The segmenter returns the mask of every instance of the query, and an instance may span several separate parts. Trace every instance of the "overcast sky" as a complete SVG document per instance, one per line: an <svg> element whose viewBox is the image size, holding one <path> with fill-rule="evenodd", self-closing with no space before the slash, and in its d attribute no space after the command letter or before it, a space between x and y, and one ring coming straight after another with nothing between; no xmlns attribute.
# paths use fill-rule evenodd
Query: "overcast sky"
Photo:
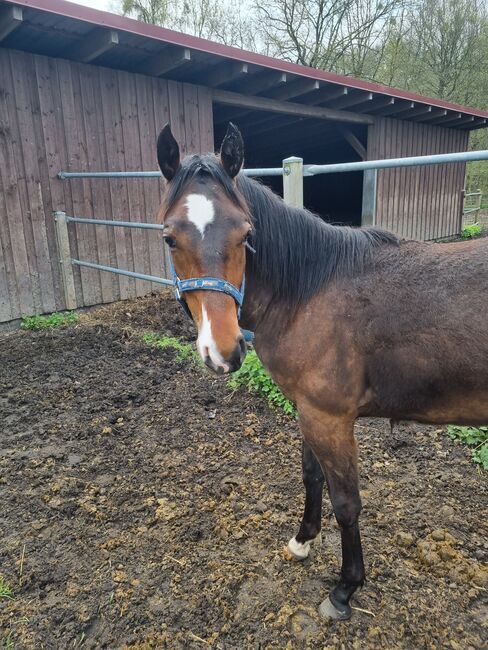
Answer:
<svg viewBox="0 0 488 650"><path fill-rule="evenodd" d="M110 11L113 4L113 0L76 0L75 4L79 4L101 10Z"/></svg>

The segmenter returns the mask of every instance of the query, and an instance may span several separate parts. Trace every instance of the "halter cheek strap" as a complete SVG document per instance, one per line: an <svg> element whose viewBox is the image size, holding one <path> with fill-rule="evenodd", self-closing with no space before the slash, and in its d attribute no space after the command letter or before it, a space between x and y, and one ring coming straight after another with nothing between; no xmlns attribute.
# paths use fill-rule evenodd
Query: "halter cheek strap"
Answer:
<svg viewBox="0 0 488 650"><path fill-rule="evenodd" d="M238 306L237 318L240 319L241 308L244 300L245 288L245 274L243 277L240 290L226 280L209 277L192 278L181 280L176 273L174 267L171 253L169 253L169 264L176 298L189 318L193 320L192 316L186 301L182 296L183 293L198 290L206 290L220 292L229 295L234 299Z"/></svg>

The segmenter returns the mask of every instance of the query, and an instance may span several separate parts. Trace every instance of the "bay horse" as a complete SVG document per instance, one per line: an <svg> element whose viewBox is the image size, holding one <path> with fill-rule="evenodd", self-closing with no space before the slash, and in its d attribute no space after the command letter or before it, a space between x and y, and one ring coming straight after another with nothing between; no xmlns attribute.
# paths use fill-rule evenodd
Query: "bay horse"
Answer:
<svg viewBox="0 0 488 650"><path fill-rule="evenodd" d="M488 422L488 238L459 243L439 244L405 240L377 228L352 228L329 225L306 210L288 206L268 188L240 173L244 158L244 144L239 130L230 123L219 154L193 155L183 160L168 124L160 133L157 144L158 163L167 183L159 215L170 254L178 295L198 327L197 348L205 364L218 374L238 370L246 352L240 327L254 331L255 351L284 394L296 404L303 441L302 458L305 506L299 531L287 545L296 559L307 558L311 543L320 533L323 485L325 480L341 534L342 566L339 581L318 609L323 617L345 620L351 616L350 599L365 577L358 519L361 508L353 422L363 416L441 424L481 425Z"/></svg>

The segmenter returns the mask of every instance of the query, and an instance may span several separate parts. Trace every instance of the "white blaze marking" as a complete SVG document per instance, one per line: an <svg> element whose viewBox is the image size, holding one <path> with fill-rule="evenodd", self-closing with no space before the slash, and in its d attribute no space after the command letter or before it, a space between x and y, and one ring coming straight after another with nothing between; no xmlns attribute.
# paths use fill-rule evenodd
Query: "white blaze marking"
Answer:
<svg viewBox="0 0 488 650"><path fill-rule="evenodd" d="M208 355L215 366L222 367L227 371L229 369L218 349L212 334L211 325L205 306L202 305L202 321L197 341L197 345L200 355L204 361Z"/></svg>
<svg viewBox="0 0 488 650"><path fill-rule="evenodd" d="M203 239L206 227L213 222L215 214L213 203L206 196L199 194L189 194L186 201L187 209L187 218L197 227Z"/></svg>

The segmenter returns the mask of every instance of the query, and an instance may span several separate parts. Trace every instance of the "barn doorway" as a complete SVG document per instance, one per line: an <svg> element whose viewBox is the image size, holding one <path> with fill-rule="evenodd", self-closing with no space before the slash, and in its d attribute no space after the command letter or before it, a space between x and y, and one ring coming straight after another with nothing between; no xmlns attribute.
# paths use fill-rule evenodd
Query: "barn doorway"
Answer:
<svg viewBox="0 0 488 650"><path fill-rule="evenodd" d="M237 117L233 120L243 134L246 154L246 167L277 167L285 157L298 156L303 158L305 164L321 164L359 161L365 157L367 146L367 125L348 124L309 118L300 118L259 111L247 111L241 118ZM363 172L304 177L304 206L318 214L325 220L331 223L360 226L361 221L363 190ZM219 110L219 104L214 104L214 136L217 149L225 134L227 123L224 111ZM274 177L263 177L261 181L282 195L282 180Z"/></svg>

